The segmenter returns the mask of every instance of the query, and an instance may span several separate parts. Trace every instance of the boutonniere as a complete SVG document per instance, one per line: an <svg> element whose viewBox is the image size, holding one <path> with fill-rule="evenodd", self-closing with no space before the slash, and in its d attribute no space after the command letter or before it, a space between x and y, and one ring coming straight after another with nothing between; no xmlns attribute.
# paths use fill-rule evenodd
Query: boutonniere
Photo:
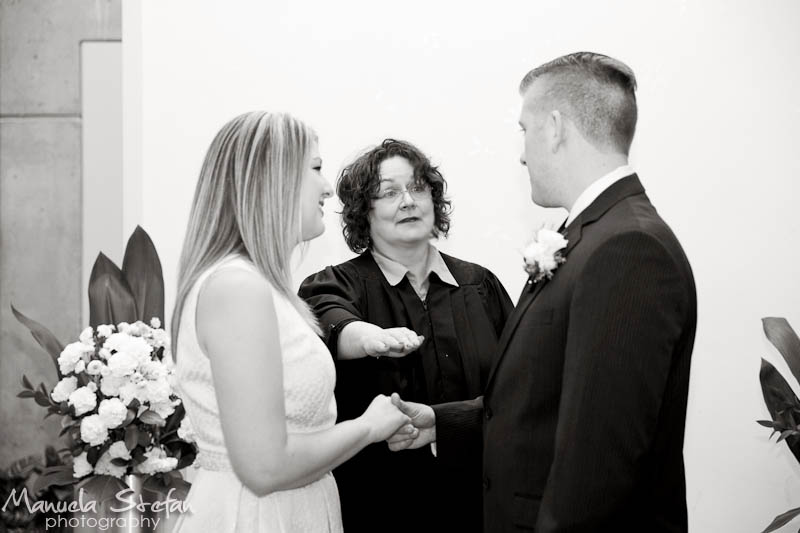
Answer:
<svg viewBox="0 0 800 533"><path fill-rule="evenodd" d="M549 229L541 228L523 251L524 269L531 277L533 284L546 279L551 279L556 268L566 261L562 251L567 246L568 240L560 233Z"/></svg>

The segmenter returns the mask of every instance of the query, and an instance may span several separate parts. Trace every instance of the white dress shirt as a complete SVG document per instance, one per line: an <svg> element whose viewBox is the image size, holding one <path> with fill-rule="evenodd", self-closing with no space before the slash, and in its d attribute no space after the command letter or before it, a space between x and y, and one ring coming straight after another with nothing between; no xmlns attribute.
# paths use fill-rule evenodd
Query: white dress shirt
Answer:
<svg viewBox="0 0 800 533"><path fill-rule="evenodd" d="M615 169L597 180L588 186L579 196L573 205L565 224L567 226L575 220L579 214L595 201L602 193L617 181L634 173L634 169L629 165L624 165Z"/></svg>

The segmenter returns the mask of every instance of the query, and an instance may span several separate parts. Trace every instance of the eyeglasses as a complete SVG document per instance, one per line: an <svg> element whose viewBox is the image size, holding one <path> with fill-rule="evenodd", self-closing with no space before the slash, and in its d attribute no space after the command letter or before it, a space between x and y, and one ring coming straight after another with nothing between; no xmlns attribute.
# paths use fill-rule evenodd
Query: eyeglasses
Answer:
<svg viewBox="0 0 800 533"><path fill-rule="evenodd" d="M415 200L420 200L430 198L431 192L431 188L429 184L425 183L415 183L405 188L393 187L380 191L376 195L372 197L375 200L381 200L394 203L398 201L406 192Z"/></svg>

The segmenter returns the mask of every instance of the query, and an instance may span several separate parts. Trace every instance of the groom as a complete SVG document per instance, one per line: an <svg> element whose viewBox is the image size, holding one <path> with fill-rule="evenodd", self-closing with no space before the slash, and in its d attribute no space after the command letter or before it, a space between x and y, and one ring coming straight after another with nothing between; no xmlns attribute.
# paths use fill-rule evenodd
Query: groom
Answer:
<svg viewBox="0 0 800 533"><path fill-rule="evenodd" d="M438 459L456 464L483 459L484 532L687 532L684 466L682 452L691 355L696 328L696 294L691 268L676 237L655 210L627 159L637 120L634 73L625 64L604 55L582 52L560 57L529 72L521 82L522 107L520 121L525 139L521 163L528 168L533 201L541 206L567 208L565 260L547 281L529 280L499 342L499 352L482 398L430 407L393 398L420 430L415 440L398 434L388 441L393 450L416 447L435 441Z"/></svg>

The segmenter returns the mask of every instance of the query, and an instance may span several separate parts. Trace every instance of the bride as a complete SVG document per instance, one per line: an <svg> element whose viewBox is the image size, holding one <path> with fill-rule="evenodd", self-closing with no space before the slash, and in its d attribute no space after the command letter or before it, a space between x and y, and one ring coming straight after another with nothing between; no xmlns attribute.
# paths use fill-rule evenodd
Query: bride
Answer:
<svg viewBox="0 0 800 533"><path fill-rule="evenodd" d="M289 257L297 244L317 237L324 231L322 206L333 190L322 175L316 134L302 122L286 114L251 112L234 118L221 129L210 146L198 180L181 256L172 330L179 386L188 416L197 436L199 467L187 500L190 510L179 518L175 531L256 532L336 532L342 530L338 492L331 470L370 444L384 440L410 421L384 395L375 398L360 418L336 424L335 371L333 360L319 336L319 326L310 309L290 288Z"/></svg>

